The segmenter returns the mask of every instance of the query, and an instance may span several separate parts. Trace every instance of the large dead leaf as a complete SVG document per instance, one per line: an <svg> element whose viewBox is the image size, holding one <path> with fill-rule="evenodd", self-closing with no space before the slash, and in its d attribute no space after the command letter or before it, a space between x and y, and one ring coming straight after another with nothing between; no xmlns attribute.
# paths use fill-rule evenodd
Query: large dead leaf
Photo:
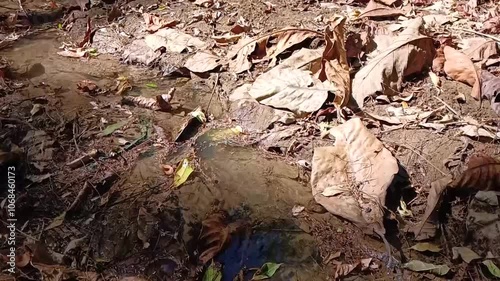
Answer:
<svg viewBox="0 0 500 281"><path fill-rule="evenodd" d="M280 67L289 67L295 69L309 70L313 73L317 73L320 69L321 65L320 63L322 55L324 49L320 48L321 49L311 49L303 48L298 51L293 53L291 56L280 63Z"/></svg>
<svg viewBox="0 0 500 281"><path fill-rule="evenodd" d="M197 52L196 54L192 56L185 62L184 66L188 69L193 72L201 73L213 70L219 66L220 66L220 58L210 53L206 52Z"/></svg>
<svg viewBox="0 0 500 281"><path fill-rule="evenodd" d="M199 39L190 35L175 29L159 29L156 33L145 36L145 42L152 50L156 50L162 47L165 47L167 51L171 52L180 53L187 49L191 48L195 48L200 49L204 47L206 43Z"/></svg>
<svg viewBox="0 0 500 281"><path fill-rule="evenodd" d="M427 199L427 204L425 213L419 225L411 230L418 236L424 225L430 217L438 209L441 204L442 198L442 194L449 188L453 188L483 190L500 190L500 161L488 156L471 156L468 164L468 168L458 177L453 180L451 177L447 177L434 181L431 185Z"/></svg>
<svg viewBox="0 0 500 281"><path fill-rule="evenodd" d="M387 49L382 51L372 59L356 74L352 83L352 95L360 107L362 107L365 99L378 93L390 96L399 94L404 77L415 73L419 73L426 67L431 65L434 54L434 48L432 39L419 33L419 29L423 22L422 18L416 18L409 23L407 28L403 31Z"/></svg>
<svg viewBox="0 0 500 281"><path fill-rule="evenodd" d="M321 81L329 81L338 89L335 92L335 103L339 106L346 105L350 98L351 90L351 82L349 70L350 68L347 59L344 31L345 17L338 17L325 29L325 37L326 45L322 55L321 68L318 77Z"/></svg>
<svg viewBox="0 0 500 281"><path fill-rule="evenodd" d="M263 104L282 109L287 109L300 116L306 113L314 112L321 108L328 96L328 88L320 81L311 76L310 72L301 70L284 67L277 67L261 75L256 79L248 94L259 102Z"/></svg>
<svg viewBox="0 0 500 281"><path fill-rule="evenodd" d="M248 70L252 67L252 63L249 58L249 57L255 50L257 43L254 39L250 38L245 38L238 41L239 42L235 45L228 51L227 58L231 59L235 56L237 57L229 62L229 70L237 74Z"/></svg>
<svg viewBox="0 0 500 281"><path fill-rule="evenodd" d="M289 48L300 43L309 38L313 37L318 36L318 33L313 31L301 29L290 29L289 31L285 31L289 29L284 29L283 32L279 33L277 43L271 50L270 48L266 58L272 59L277 56Z"/></svg>
<svg viewBox="0 0 500 281"><path fill-rule="evenodd" d="M500 161L491 157L487 156L472 156L469 161L467 170L464 171L461 176L454 180L451 184L452 187L457 188L471 188L481 190L500 190Z"/></svg>
<svg viewBox="0 0 500 281"><path fill-rule="evenodd" d="M378 18L387 17L392 17L397 16L404 15L404 11L397 9L392 8L380 3L376 2L375 0L371 0L363 11L359 16L359 18L366 17L376 17L374 18L380 17Z"/></svg>
<svg viewBox="0 0 500 281"><path fill-rule="evenodd" d="M465 83L473 87L471 94L474 99L479 99L481 95L481 89L480 80L476 69L470 58L462 52L458 51L451 47L445 46L443 50L445 59L444 66L444 70L447 75L451 78L457 81Z"/></svg>
<svg viewBox="0 0 500 281"><path fill-rule="evenodd" d="M154 98L150 98L141 96L122 96L122 103L136 106L153 110L164 111L170 111L171 109L170 101L172 98L172 93L158 95Z"/></svg>
<svg viewBox="0 0 500 281"><path fill-rule="evenodd" d="M490 101L492 109L500 116L500 78L493 75L486 70L481 71L482 93L482 98Z"/></svg>
<svg viewBox="0 0 500 281"><path fill-rule="evenodd" d="M500 54L498 49L497 44L494 40L487 39L479 37L471 38L462 40L462 44L461 49L462 47L464 53L473 61L482 61L492 57L498 56Z"/></svg>
<svg viewBox="0 0 500 281"><path fill-rule="evenodd" d="M353 222L368 233L384 233L383 218L383 211L387 190L399 168L397 161L376 137L365 127L360 119L356 118L350 120L345 123L330 130L330 134L336 139L333 147L319 147L314 150L312 165L311 183L314 199L330 212Z"/></svg>

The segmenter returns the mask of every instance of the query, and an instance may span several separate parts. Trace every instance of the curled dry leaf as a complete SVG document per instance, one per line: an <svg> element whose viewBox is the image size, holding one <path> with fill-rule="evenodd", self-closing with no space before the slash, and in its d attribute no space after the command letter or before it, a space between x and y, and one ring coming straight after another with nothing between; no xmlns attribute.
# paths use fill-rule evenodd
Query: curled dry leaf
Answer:
<svg viewBox="0 0 500 281"><path fill-rule="evenodd" d="M122 99L122 103L128 104L136 106L153 110L164 111L170 111L171 109L170 101L172 98L173 93L172 88L168 94L157 95L155 98L148 98L140 96L124 96Z"/></svg>
<svg viewBox="0 0 500 281"><path fill-rule="evenodd" d="M363 11L359 16L359 18L367 17L378 18L389 17L393 17L403 15L405 14L405 12L399 9L395 9L387 6L381 3L376 2L375 0L371 0Z"/></svg>
<svg viewBox="0 0 500 281"><path fill-rule="evenodd" d="M197 0L193 3L196 5L201 6L206 8L210 7L214 4L214 0Z"/></svg>
<svg viewBox="0 0 500 281"><path fill-rule="evenodd" d="M248 70L252 67L252 63L249 58L249 57L255 50L257 43L254 39L248 37L241 40L228 51L227 58L232 60L235 56L237 57L229 62L229 70L237 74Z"/></svg>
<svg viewBox="0 0 500 281"><path fill-rule="evenodd" d="M325 29L325 37L326 45L322 56L321 65L321 69L318 75L319 81L329 81L336 87L335 96L334 103L340 107L346 105L350 98L351 90L351 82L349 70L350 68L347 59L344 31L345 17L338 17Z"/></svg>
<svg viewBox="0 0 500 281"><path fill-rule="evenodd" d="M147 13L144 13L143 16L146 26L146 31L153 32L155 32L162 28L169 27L169 28L173 27L179 23L179 21L177 20L171 20L169 21L160 17L159 16Z"/></svg>
<svg viewBox="0 0 500 281"><path fill-rule="evenodd" d="M330 212L353 222L369 234L378 234L386 232L383 225L383 211L387 190L399 169L397 161L376 137L365 127L359 118L349 120L345 123L330 130L330 134L336 139L333 147L319 147L314 150L312 164L311 183L314 199Z"/></svg>
<svg viewBox="0 0 500 281"><path fill-rule="evenodd" d="M93 81L87 80L83 80L77 83L77 88L80 92L85 93L89 93L87 94L94 95L98 91L98 87Z"/></svg>
<svg viewBox="0 0 500 281"><path fill-rule="evenodd" d="M175 170L174 169L171 165L166 164L162 164L164 165L161 165L161 167L165 175L169 176L173 174Z"/></svg>
<svg viewBox="0 0 500 281"><path fill-rule="evenodd" d="M482 98L490 101L492 109L500 116L500 77L497 77L485 70L481 71L482 87Z"/></svg>
<svg viewBox="0 0 500 281"><path fill-rule="evenodd" d="M443 50L445 59L444 66L444 70L447 75L451 78L455 80L460 82L465 83L473 87L471 93L472 97L476 99L480 99L481 95L481 88L479 76L475 67L473 63L469 57L463 53L449 46L445 46Z"/></svg>
<svg viewBox="0 0 500 281"><path fill-rule="evenodd" d="M217 44L223 46L230 44L228 43L233 43L238 42L238 40L243 36L240 34L233 34L228 33L221 35L217 36L213 36L210 38L214 39Z"/></svg>
<svg viewBox="0 0 500 281"><path fill-rule="evenodd" d="M494 158L484 155L478 156L472 156L469 160L467 169L463 172L461 176L455 179L450 185L454 188L470 188L483 191L492 190L500 191L500 161Z"/></svg>
<svg viewBox="0 0 500 281"><path fill-rule="evenodd" d="M438 209L441 204L443 192L448 188L455 189L491 190L500 191L500 161L491 157L479 155L480 156L473 155L469 160L467 169L458 177L456 177L453 181L451 177L446 177L432 182L427 199L427 204L425 213L419 225L411 229L417 237L426 223L433 213Z"/></svg>
<svg viewBox="0 0 500 281"><path fill-rule="evenodd" d="M239 230L243 225L243 223L239 221L227 225L227 214L221 211L209 215L206 219L202 221L202 228L199 239L203 248L203 252L200 254L199 259L201 263L205 264L218 254L230 240L230 235L235 232Z"/></svg>
<svg viewBox="0 0 500 281"><path fill-rule="evenodd" d="M128 91L132 89L132 87L129 81L126 77L122 77L122 78L117 79L116 86L116 95L123 95L127 93Z"/></svg>
<svg viewBox="0 0 500 281"><path fill-rule="evenodd" d="M277 44L271 48L267 50L267 54L265 59L270 59L274 58L279 55L285 51L289 48L301 43L307 39L313 37L318 36L318 33L310 30L304 29L300 29L289 28L281 30L283 31L278 34Z"/></svg>
<svg viewBox="0 0 500 281"><path fill-rule="evenodd" d="M57 54L65 57L79 58L86 57L88 54L88 50L87 50L83 48L64 48L64 50L59 52L57 52Z"/></svg>
<svg viewBox="0 0 500 281"><path fill-rule="evenodd" d="M431 65L434 54L434 48L432 39L419 33L419 29L423 22L422 18L416 18L409 23L407 28L402 32L388 48L380 52L373 58L356 74L352 83L352 95L359 107L363 107L365 98L376 95L378 93L390 96L397 95L401 87L404 77L415 73L419 73L426 67Z"/></svg>

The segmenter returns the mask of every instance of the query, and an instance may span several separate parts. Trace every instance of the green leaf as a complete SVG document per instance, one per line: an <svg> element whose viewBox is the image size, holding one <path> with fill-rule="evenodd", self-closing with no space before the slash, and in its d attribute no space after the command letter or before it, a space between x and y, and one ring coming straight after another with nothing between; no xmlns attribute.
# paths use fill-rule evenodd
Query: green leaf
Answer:
<svg viewBox="0 0 500 281"><path fill-rule="evenodd" d="M410 249L412 249L416 251L423 252L427 251L436 253L441 251L441 248L437 245L431 243L425 242L421 243L418 243L411 247Z"/></svg>
<svg viewBox="0 0 500 281"><path fill-rule="evenodd" d="M217 268L213 262L212 262L205 272L203 277L203 281L221 281L222 279L222 275L221 271Z"/></svg>
<svg viewBox="0 0 500 281"><path fill-rule="evenodd" d="M453 260L458 259L459 255L462 259L464 262L469 263L472 261L476 259L480 259L481 257L476 253L470 249L466 247L453 247L452 250L453 256Z"/></svg>
<svg viewBox="0 0 500 281"><path fill-rule="evenodd" d="M63 28L62 23L58 23L57 27L58 29L62 29Z"/></svg>
<svg viewBox="0 0 500 281"><path fill-rule="evenodd" d="M50 224L50 225L45 228L45 230L49 230L61 226L64 221L66 213L67 212L64 212L55 218L53 220Z"/></svg>
<svg viewBox="0 0 500 281"><path fill-rule="evenodd" d="M148 83L145 85L149 88L158 88L157 84L150 82L152 83Z"/></svg>
<svg viewBox="0 0 500 281"><path fill-rule="evenodd" d="M494 276L498 278L500 278L500 269L490 260L484 260L482 263L487 267L490 273Z"/></svg>
<svg viewBox="0 0 500 281"><path fill-rule="evenodd" d="M270 262L266 263L260 268L260 270L255 273L252 279L253 280L262 280L267 279L273 276L280 267L283 264L278 264Z"/></svg>
<svg viewBox="0 0 500 281"><path fill-rule="evenodd" d="M102 136L106 136L110 135L115 131L117 130L126 124L127 124L128 121L122 121L111 125L109 125L103 130L101 134Z"/></svg>
<svg viewBox="0 0 500 281"><path fill-rule="evenodd" d="M183 184L188 178L190 174L194 171L192 167L189 165L189 161L185 158L178 166L175 173L174 178L174 187L177 187Z"/></svg>
<svg viewBox="0 0 500 281"><path fill-rule="evenodd" d="M423 262L418 260L413 260L405 264L404 263L404 268L414 271L419 272L429 272L437 275L442 276L446 275L450 270L450 268L446 265L436 265L428 263Z"/></svg>

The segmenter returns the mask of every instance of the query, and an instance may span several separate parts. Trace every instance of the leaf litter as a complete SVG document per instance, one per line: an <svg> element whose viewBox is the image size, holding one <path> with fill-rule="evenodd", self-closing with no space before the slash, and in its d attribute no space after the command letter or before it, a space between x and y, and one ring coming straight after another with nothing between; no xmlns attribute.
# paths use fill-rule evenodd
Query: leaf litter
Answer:
<svg viewBox="0 0 500 281"><path fill-rule="evenodd" d="M286 136L293 141L288 150L305 150L298 135L313 144L311 186L314 198L330 212L353 222L367 233L378 234L385 241L384 217L398 216L399 221L421 222L420 231L429 233L437 230L428 219L441 205L444 196L456 189L498 190L496 159L482 156L482 160L470 160L468 169L458 176L445 177L430 187L424 219L413 203L398 199L392 202L387 199L395 190L391 186L401 165L408 165L418 200L428 192L414 176L424 173L429 181L436 179L428 165L430 156L416 148L411 151L422 160L419 172L402 160L401 147L413 147L404 143L385 143L384 135L401 129L421 131L431 129L444 136L458 132L471 137L475 151L481 151L491 141L493 146L499 137L496 121L481 113L470 118L469 99L464 98L465 107L448 98L450 89L439 76L443 68L448 78L474 87L471 96L490 102L492 111L499 112L497 79L495 39L478 33L482 38L467 38L464 26L485 32L496 32L495 12L484 15L483 3L458 4L458 12L452 12L448 1L403 1L351 1L335 4L346 17L337 16L329 20L317 17L314 29L305 28L307 21L297 28L282 28L260 36L264 29L251 18L245 19L233 11L233 3L200 0L193 3L183 2L178 5L197 5L202 12L201 25L192 26L196 21L185 23L184 17L168 20L176 11L176 6L155 5L131 8L134 13L144 17L139 33L129 34L130 30L120 32L121 38L145 37L145 44L156 57L150 61L153 66L159 60L169 61L169 54L176 53L183 57L179 64L194 73L210 75L210 71L232 76L221 80L222 92L215 85L214 99L221 99L232 90L225 82L243 82L245 95L237 101L238 106L258 108L249 120L258 124L257 116L268 119L257 127L262 140L272 130L295 122L293 134ZM138 114L134 106L168 113L144 111L153 114L184 115L185 107L171 108L170 97L159 95L151 97L126 95L133 87L128 79L119 79L115 89L119 99L132 107L124 108L116 104L120 111ZM199 256L201 263L207 263L225 248L233 231L225 216L215 216L204 221L200 237L204 242ZM214 125L211 113L196 108L187 117L176 136L170 138L180 146L188 145L201 127ZM160 172L174 177L173 186L179 187L186 183L194 170L196 160L184 156L170 163L179 163L179 167L160 165ZM153 251L150 228L147 223L153 216L150 208L139 207L137 238L143 247ZM415 259L398 267L445 276L456 269L426 259L424 263ZM375 269L371 258L347 262L336 262L331 277L338 278L351 274L357 269ZM67 215L80 207L90 188L84 187L70 206L44 229L51 233L56 232L71 218ZM124 123L112 123L99 134L89 132L102 140L124 133L120 129L135 121L131 118ZM419 75L427 76L427 71L434 63L443 67L430 75L433 90L438 90L439 104L423 95L429 85ZM451 41L460 40L460 49L443 44L441 50L434 48L432 38L451 30ZM93 49L65 46L60 55L72 57L93 57ZM220 280L224 266L213 262L206 269L202 280ZM259 11L280 18L283 7L279 4L265 2ZM379 96L374 113L354 110L353 99L363 109L367 98ZM465 247L453 247L454 254L466 263L482 259L472 255ZM263 279L270 277L278 270L280 263L268 262L256 276ZM417 243L410 248L419 252L439 252L442 245L430 243ZM87 139L86 128L81 133L74 129L77 155L67 158L71 160L82 155L80 138ZM109 103L102 104L103 98L95 94L94 109L98 115L109 110ZM92 161L71 169L76 171L86 169L109 158L91 157ZM292 211L298 219L312 215L307 206ZM494 277L499 270L489 259L481 262ZM85 46L90 47L92 31L89 23L85 29ZM464 14L484 24L471 25L459 16ZM361 33L359 43L348 43L352 33ZM319 133L329 138L326 146L317 143ZM243 124L245 134L238 131L242 138L254 138ZM477 193L484 203L494 202L481 193ZM299 5L301 9L315 12L316 7ZM393 18L393 26L376 20ZM346 234L334 230L340 243ZM83 92L90 93L92 85L82 85ZM166 147L174 144L157 142L154 147ZM158 84L151 82L147 87L158 91ZM278 112L286 114L287 118L275 118ZM264 114L265 110L273 111L274 117ZM394 202L398 212L389 209ZM377 109L384 111L390 116L381 115ZM197 268L197 279L203 271ZM366 5L361 13L356 8ZM477 108L484 113L490 108ZM337 114L337 123L330 118ZM456 27L464 29L455 34ZM41 118L41 113L31 117ZM414 91L411 95L401 92ZM200 169L199 177L205 177ZM92 151L86 146L83 151ZM194 134L186 134L193 129Z"/></svg>

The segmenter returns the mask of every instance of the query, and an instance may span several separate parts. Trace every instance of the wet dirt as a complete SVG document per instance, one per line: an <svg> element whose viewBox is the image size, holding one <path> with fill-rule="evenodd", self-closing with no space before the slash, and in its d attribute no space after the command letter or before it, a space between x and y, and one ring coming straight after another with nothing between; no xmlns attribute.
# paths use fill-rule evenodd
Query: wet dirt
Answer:
<svg viewBox="0 0 500 281"><path fill-rule="evenodd" d="M304 144L299 152L288 151L296 139L281 143L270 140L266 148L275 152L264 151L255 145L255 136L229 137L214 127L228 128L234 126L226 116L226 97L234 88L236 81L254 79L248 77L216 76L164 79L146 67L120 64L118 56L100 54L97 58L83 59L64 58L56 54L66 33L53 29L20 39L2 53L11 63L12 78L24 85L15 95L2 97L2 113L21 120L31 120L31 126L48 132L51 137L58 140L56 155L52 161L50 181L30 185L29 199L19 205L20 222L25 223L24 228L52 251L64 255L64 265L83 270L97 271L105 280L118 280L122 277L142 275L152 280L199 280L205 267L197 261L200 222L216 208L226 210L232 220L245 220L251 229L245 234L235 234L214 260L223 265L223 281L232 280L244 269L245 280L250 280L255 269L267 262L284 263L272 280L325 280L334 275L338 264L354 264L367 257L374 258L379 268L375 272L353 273L352 280L392 280L396 278L391 269L387 270L381 254L385 249L381 241L365 236L354 226L333 216L312 201L308 170L296 164L297 159L309 159L315 146L331 144L330 140L311 140L311 128L299 123ZM444 162L464 141L452 130L443 134L421 129L413 130L402 129L378 135L411 175L412 185L404 188L426 193L430 183L449 171ZM267 13L265 3L233 3L222 23L217 23L219 32L229 30L240 17L250 20L254 35L291 25L317 29L317 16L330 17L335 11L303 2L275 1L280 13ZM134 86L127 94L133 96L154 97L175 87L172 112L160 112L121 104L114 88L119 77L128 77ZM494 117L489 110L484 112L468 97L469 87L447 81L443 87L444 99L464 115L471 115L484 122ZM192 139L181 143L173 143L189 112L199 106L206 110L211 123L200 127ZM66 218L62 226L47 230L43 230L73 202L86 182L90 182L95 190L79 214ZM185 158L189 159L196 170L180 188L172 188L172 175L166 175L161 165L165 163L174 167ZM80 169L72 170L63 165L92 149L99 149L105 155ZM189 22L195 9L181 1L168 3L169 16ZM91 80L106 92L95 97L78 92L76 84L83 80ZM433 91L426 85L412 105L433 108L441 105L430 97ZM189 33L200 32L199 37L206 39L213 34L212 26L203 20L185 26ZM498 144L474 142L474 149L466 152L481 151L495 157L500 156ZM127 32L135 33L141 28L139 12L121 22ZM47 99L47 115L31 116L30 111L37 98ZM455 224L450 223L451 238L458 246L464 239L459 216ZM98 135L108 126L125 120L129 123L108 136ZM81 19L69 36L80 39L85 29L85 20ZM66 248L71 242L84 237L86 241L82 247L66 254ZM421 198L410 205L417 215L423 212L426 201ZM458 105L453 98L457 92L467 94L467 103ZM129 2L128 6L138 8L152 4L150 0ZM119 140L140 141L127 151ZM305 207L301 213L293 217L292 208L297 205ZM13 129L24 135L29 128L21 124ZM402 234L405 248L409 248L411 239ZM59 122L63 128L70 128L71 133L60 134ZM147 138L141 139L145 129L149 133ZM446 262L444 258L429 261ZM36 262L48 263L37 257ZM408 249L406 257L413 257Z"/></svg>

